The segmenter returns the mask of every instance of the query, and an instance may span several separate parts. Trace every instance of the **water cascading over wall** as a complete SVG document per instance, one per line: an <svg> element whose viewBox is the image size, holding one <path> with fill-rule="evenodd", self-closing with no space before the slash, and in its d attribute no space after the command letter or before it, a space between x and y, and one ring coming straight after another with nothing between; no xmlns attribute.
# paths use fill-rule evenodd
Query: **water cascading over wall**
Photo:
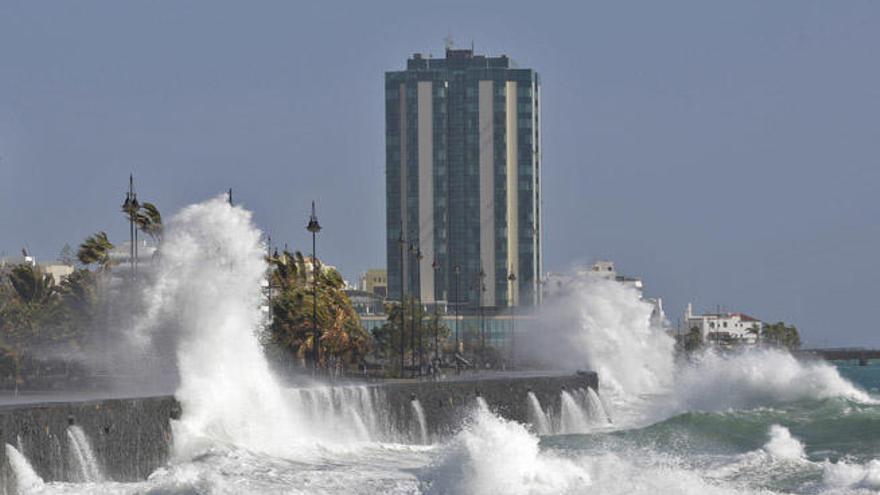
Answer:
<svg viewBox="0 0 880 495"><path fill-rule="evenodd" d="M507 418L525 423L529 422L528 393L532 393L548 411L558 411L561 389L598 388L597 377L592 372L576 375L508 378L439 382L420 382L338 387L317 387L286 390L288 397L297 402L301 412L309 423L338 425L340 438L353 438L366 441L421 443L422 434L414 415L413 399L417 399L424 415L426 434L429 439L443 438L460 429L462 419L474 406L475 397L479 394L493 411ZM71 447L68 432L72 421L88 439L97 462L107 479L117 481L142 480L169 460L172 441L171 420L181 416L180 404L172 397L117 399L107 401L16 406L0 410L0 440L17 448L19 436L23 453L37 474L45 480L75 481L80 478L79 467L70 463ZM5 451L0 448L0 483L7 485L12 478ZM418 432L418 438L413 438L412 432Z"/></svg>
<svg viewBox="0 0 880 495"><path fill-rule="evenodd" d="M82 478L83 469L77 460L76 446L72 440L71 427L75 426L87 440L98 465L111 480L142 480L168 459L171 440L170 419L180 416L179 404L169 396L159 398L123 399L89 402L28 405L0 409L0 441L15 447L26 457L40 477L46 480L78 481ZM0 477L5 485L11 474L5 451L0 450Z"/></svg>

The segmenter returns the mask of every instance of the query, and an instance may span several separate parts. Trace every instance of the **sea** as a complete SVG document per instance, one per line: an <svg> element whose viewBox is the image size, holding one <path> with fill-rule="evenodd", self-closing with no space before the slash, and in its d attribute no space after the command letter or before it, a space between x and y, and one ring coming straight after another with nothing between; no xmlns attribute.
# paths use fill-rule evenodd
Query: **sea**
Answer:
<svg viewBox="0 0 880 495"><path fill-rule="evenodd" d="M423 425L410 431L394 431L385 419L383 399L376 387L286 387L274 377L254 331L260 324L260 282L265 272L261 235L247 211L217 198L184 209L168 222L158 282L144 293L147 306L142 322L130 331L140 346L149 344L151 328L163 328L170 318L181 328L176 350L181 383L176 392L184 413L173 425L173 456L143 481L122 483L108 479L82 431L69 431L81 474L77 482L42 481L16 445L5 446L14 483L6 493L67 494L466 494L867 494L880 492L880 362L862 366L796 357L783 350L762 347L724 352L708 350L683 357L675 352L673 338L650 322L651 307L635 293L610 281L585 279L553 313L563 317L545 330L544 339L559 343L557 364L564 365L568 357L599 372L599 393L586 390L562 391L558 408L529 396L530 422L507 421L478 399L457 433L439 439L428 436Z"/></svg>

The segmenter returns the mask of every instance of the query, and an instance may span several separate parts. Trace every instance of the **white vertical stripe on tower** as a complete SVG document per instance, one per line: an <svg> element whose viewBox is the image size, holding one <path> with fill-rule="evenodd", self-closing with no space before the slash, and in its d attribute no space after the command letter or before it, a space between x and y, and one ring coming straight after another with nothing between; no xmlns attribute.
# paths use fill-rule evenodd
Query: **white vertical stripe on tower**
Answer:
<svg viewBox="0 0 880 495"><path fill-rule="evenodd" d="M486 306L494 306L495 302L495 205L494 162L494 135L493 80L480 80L479 85L478 99L479 113L479 178L480 220L480 253L481 267L485 274L485 290L482 294L481 305Z"/></svg>
<svg viewBox="0 0 880 495"><path fill-rule="evenodd" d="M432 81L419 81L417 85L418 129L418 189L419 221L418 228L419 248L423 257L419 264L420 295L423 302L428 303L434 303L434 270L432 265L435 257L434 248L434 215L433 150L433 112Z"/></svg>
<svg viewBox="0 0 880 495"><path fill-rule="evenodd" d="M517 113L517 81L506 81L506 200L507 222L507 269L519 277L518 212L518 137L517 126L518 122ZM518 282L508 283L507 296L508 305L518 306Z"/></svg>
<svg viewBox="0 0 880 495"><path fill-rule="evenodd" d="M539 129L542 122L540 111L544 104L540 94L540 84L534 79L532 85L533 95L532 102L533 106L532 119L534 137L532 147L533 152L531 166L534 173L533 183L534 187L533 197L537 198L534 202L534 221L538 226L537 232L532 228L534 278L532 291L533 295L530 304L541 304L543 296L541 283L543 275L543 262L544 258L543 243L543 235L544 225L542 217L543 213L543 194L541 190L543 181L539 180L543 169L543 161L540 154L543 150L542 142L543 134Z"/></svg>

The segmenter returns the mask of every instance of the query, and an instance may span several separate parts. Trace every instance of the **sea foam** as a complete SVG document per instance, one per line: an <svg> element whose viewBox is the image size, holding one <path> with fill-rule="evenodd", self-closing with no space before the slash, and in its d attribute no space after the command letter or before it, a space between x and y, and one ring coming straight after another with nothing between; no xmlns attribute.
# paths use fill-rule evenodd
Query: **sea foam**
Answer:
<svg viewBox="0 0 880 495"><path fill-rule="evenodd" d="M764 445L764 449L775 458L789 460L796 460L805 458L805 452L803 444L797 439L793 437L788 429L780 425L773 424L770 428L769 432L770 440Z"/></svg>
<svg viewBox="0 0 880 495"><path fill-rule="evenodd" d="M547 494L576 493L590 485L590 478L586 471L572 461L539 451L539 437L529 432L524 425L498 417L482 406L474 410L469 424L446 445L443 460L428 474L432 481L429 492L436 494L469 493L474 495L503 493L508 494Z"/></svg>
<svg viewBox="0 0 880 495"><path fill-rule="evenodd" d="M842 461L835 463L825 463L823 467L823 480L826 485L833 488L864 488L874 490L880 489L880 460L875 459L863 464L853 464Z"/></svg>

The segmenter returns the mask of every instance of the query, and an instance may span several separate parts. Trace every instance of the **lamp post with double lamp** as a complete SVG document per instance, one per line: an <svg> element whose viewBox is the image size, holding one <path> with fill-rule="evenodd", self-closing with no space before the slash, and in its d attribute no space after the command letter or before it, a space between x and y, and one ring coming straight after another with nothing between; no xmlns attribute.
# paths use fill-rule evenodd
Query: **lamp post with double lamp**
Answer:
<svg viewBox="0 0 880 495"><path fill-rule="evenodd" d="M512 269L507 278L510 285L509 295L510 295L508 303L510 310L511 327L510 344L511 349L510 354L512 362L515 358L515 316L516 296L515 298L516 288L515 284L516 280L516 276Z"/></svg>
<svg viewBox="0 0 880 495"><path fill-rule="evenodd" d="M136 279L137 265L137 229L135 225L137 214L140 207L133 185L133 174L130 174L129 189L126 194L124 202L122 206L123 211L128 215L130 226L130 271L132 280Z"/></svg>
<svg viewBox="0 0 880 495"><path fill-rule="evenodd" d="M316 215L315 206L315 202L312 200L311 213L307 226L307 230L312 234L312 264L313 286L313 308L312 321L313 343L313 350L314 368L318 370L320 358L319 341L320 337L317 325L317 317L318 279L320 270L316 256L316 234L322 230Z"/></svg>

